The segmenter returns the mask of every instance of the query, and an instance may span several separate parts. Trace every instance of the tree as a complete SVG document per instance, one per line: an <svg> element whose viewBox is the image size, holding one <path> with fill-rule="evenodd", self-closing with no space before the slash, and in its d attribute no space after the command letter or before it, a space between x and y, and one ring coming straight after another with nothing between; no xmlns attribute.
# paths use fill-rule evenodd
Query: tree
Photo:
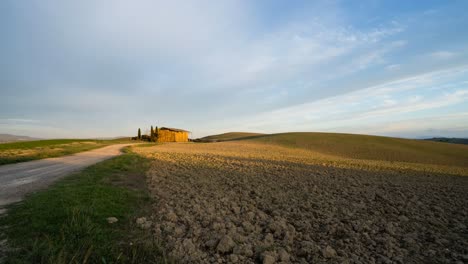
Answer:
<svg viewBox="0 0 468 264"><path fill-rule="evenodd" d="M153 126L151 126L150 135L150 141L152 142L156 141L154 139L154 133Z"/></svg>
<svg viewBox="0 0 468 264"><path fill-rule="evenodd" d="M141 137L141 130L139 127L138 132L138 138L140 141Z"/></svg>
<svg viewBox="0 0 468 264"><path fill-rule="evenodd" d="M155 126L154 134L155 142L157 141L158 137L158 128L159 127Z"/></svg>

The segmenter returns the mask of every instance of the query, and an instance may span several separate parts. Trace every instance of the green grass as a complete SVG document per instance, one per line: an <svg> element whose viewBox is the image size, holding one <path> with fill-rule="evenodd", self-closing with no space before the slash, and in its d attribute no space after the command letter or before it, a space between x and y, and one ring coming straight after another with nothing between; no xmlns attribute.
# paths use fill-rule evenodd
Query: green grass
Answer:
<svg viewBox="0 0 468 264"><path fill-rule="evenodd" d="M8 241L8 245L12 250L8 252L6 263L161 263L165 262L162 252L150 231L137 228L135 224L135 218L143 216L148 216L151 202L146 188L145 173L148 167L148 161L142 157L127 151L126 154L90 167L79 173L70 176L56 183L48 189L28 196L24 201L9 208L6 216L0 218L0 226ZM105 219L109 217L116 217L120 221L110 225Z"/></svg>
<svg viewBox="0 0 468 264"><path fill-rule="evenodd" d="M468 146L464 145L450 144L420 140L414 140L397 138L374 136L349 134L327 133L314 133L305 132L301 133L288 133L264 135L245 137L239 140L245 140L269 144L275 144L295 148L307 149L322 154L344 158L362 160L369 160L393 162L401 162L463 167L468 167Z"/></svg>
<svg viewBox="0 0 468 264"><path fill-rule="evenodd" d="M73 139L54 139L52 140L43 140L19 142L8 143L0 144L0 165L21 162L67 155L94 149L113 144L130 142L131 141L126 139L106 140Z"/></svg>
<svg viewBox="0 0 468 264"><path fill-rule="evenodd" d="M45 140L27 141L16 142L6 143L0 144L0 150L22 149L30 149L40 147L47 147L59 145L64 144L68 144L76 142L99 142L98 140L76 139L53 139L49 140Z"/></svg>
<svg viewBox="0 0 468 264"><path fill-rule="evenodd" d="M207 136L208 137L201 138L201 140L208 141L223 141L236 140L248 137L264 135L264 134L259 133L243 132L231 132L222 134Z"/></svg>

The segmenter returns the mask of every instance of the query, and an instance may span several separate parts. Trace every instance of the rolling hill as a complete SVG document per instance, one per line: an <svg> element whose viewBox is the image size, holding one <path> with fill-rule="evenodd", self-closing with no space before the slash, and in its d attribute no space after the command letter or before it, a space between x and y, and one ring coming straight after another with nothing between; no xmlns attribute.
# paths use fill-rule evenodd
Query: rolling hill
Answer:
<svg viewBox="0 0 468 264"><path fill-rule="evenodd" d="M23 141L27 141L38 140L38 138L35 138L27 136L21 136L9 134L0 134L0 143L10 142Z"/></svg>
<svg viewBox="0 0 468 264"><path fill-rule="evenodd" d="M467 144L468 146L468 138L450 138L440 137L437 137L433 138L429 138L424 140L431 141L442 142L446 143L461 144Z"/></svg>
<svg viewBox="0 0 468 264"><path fill-rule="evenodd" d="M266 135L261 133L241 132L229 132L227 133L213 135L201 138L200 140L203 141L224 141L237 140L252 137L264 135Z"/></svg>
<svg viewBox="0 0 468 264"><path fill-rule="evenodd" d="M294 148L306 149L315 152L327 155L353 159L377 160L381 161L402 162L468 167L468 146L455 144L446 144L437 142L377 136L351 134L329 133L301 132L295 132L293 133L267 134L254 135L255 133L250 134L236 133L229 133L207 137L213 140L223 141L230 140L242 140L259 143L279 145Z"/></svg>

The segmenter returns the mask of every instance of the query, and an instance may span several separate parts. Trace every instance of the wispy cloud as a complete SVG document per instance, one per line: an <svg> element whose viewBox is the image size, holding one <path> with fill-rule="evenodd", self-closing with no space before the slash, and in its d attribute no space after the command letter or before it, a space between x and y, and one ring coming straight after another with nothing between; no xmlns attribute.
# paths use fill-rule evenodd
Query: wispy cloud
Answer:
<svg viewBox="0 0 468 264"><path fill-rule="evenodd" d="M452 58L456 56L456 54L455 52L447 51L437 51L429 54L432 58L437 59L448 59Z"/></svg>
<svg viewBox="0 0 468 264"><path fill-rule="evenodd" d="M392 65L387 65L385 68L388 70L392 71L397 70L401 68L401 65L399 64L390 64Z"/></svg>
<svg viewBox="0 0 468 264"><path fill-rule="evenodd" d="M8 118L4 119L0 119L0 123L4 122L7 123L38 123L41 121L39 120L30 119L16 118Z"/></svg>
<svg viewBox="0 0 468 264"><path fill-rule="evenodd" d="M444 114L434 115L430 117L418 118L410 118L406 120L401 120L389 123L383 123L376 125L368 125L361 130L355 130L355 132L360 133L364 130L371 134L377 134L382 135L403 137L424 138L441 136L448 137L466 137L468 129L468 112L461 112L463 113L449 114Z"/></svg>
<svg viewBox="0 0 468 264"><path fill-rule="evenodd" d="M221 87L228 89L234 87L244 87L248 89L283 85L282 82L300 79L305 82L324 78L317 74L325 75L320 69L324 67L329 68L339 64L341 68L347 68L341 72L335 70L334 76L342 74L349 74L350 70L354 71L366 68L373 64L383 62L383 57L394 49L404 46L405 41L397 41L386 44L380 44L384 39L403 30L402 26L392 24L365 32L345 26L327 25L311 20L298 23L291 23L275 31L257 38L234 50L222 50L209 56L200 62L205 64L206 70L210 73L211 82L217 90ZM342 58L348 58L348 63L342 64ZM305 75L306 71L312 73L309 77Z"/></svg>

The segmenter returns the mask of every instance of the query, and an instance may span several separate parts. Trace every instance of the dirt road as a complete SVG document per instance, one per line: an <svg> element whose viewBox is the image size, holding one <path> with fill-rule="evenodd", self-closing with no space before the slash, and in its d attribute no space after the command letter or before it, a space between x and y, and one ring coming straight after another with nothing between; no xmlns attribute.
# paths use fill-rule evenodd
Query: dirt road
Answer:
<svg viewBox="0 0 468 264"><path fill-rule="evenodd" d="M19 201L23 198L25 194L38 190L47 186L56 180L70 173L84 168L91 165L116 156L120 155L122 148L132 144L117 144L97 149L68 156L59 157L8 165L0 166L0 214L5 210L1 208L8 204Z"/></svg>

